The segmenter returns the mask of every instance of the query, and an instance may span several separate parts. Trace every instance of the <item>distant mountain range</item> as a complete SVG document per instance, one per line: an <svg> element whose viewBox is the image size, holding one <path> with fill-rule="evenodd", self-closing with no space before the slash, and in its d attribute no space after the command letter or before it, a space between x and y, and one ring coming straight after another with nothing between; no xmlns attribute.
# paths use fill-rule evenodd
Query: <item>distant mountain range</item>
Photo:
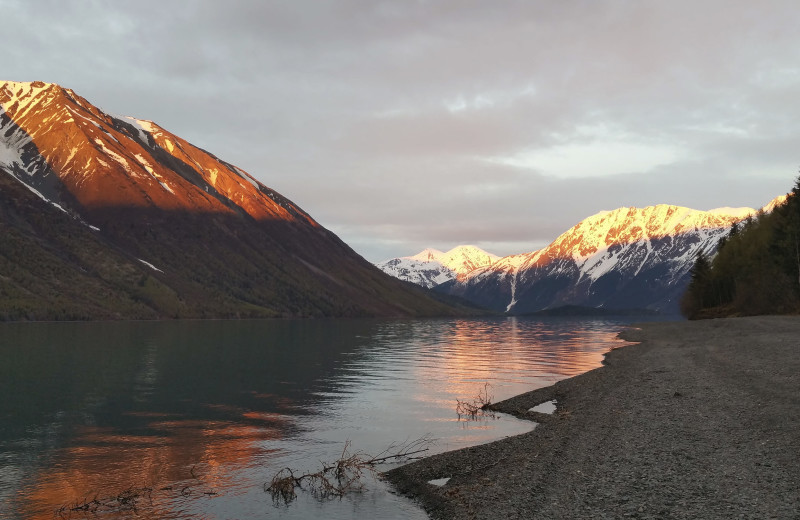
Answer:
<svg viewBox="0 0 800 520"><path fill-rule="evenodd" d="M151 121L107 114L73 91L54 84L0 82L0 319L76 319L204 317L390 316L453 314L454 308L430 297L426 291L383 274L291 201L239 168L191 144Z"/></svg>
<svg viewBox="0 0 800 520"><path fill-rule="evenodd" d="M385 272L497 311L513 314L527 314L566 306L612 310L642 309L677 314L679 299L688 284L691 268L698 253L713 255L722 237L728 234L731 226L757 212L749 208L724 208L704 212L668 204L642 208L621 208L596 214L585 219L558 237L553 243L538 251L498 258L472 246L458 247L451 251L466 256L457 270L432 256L428 262L421 262L429 249L415 256L395 259L377 264ZM786 197L778 197L761 210L769 211Z"/></svg>
<svg viewBox="0 0 800 520"><path fill-rule="evenodd" d="M458 279L464 279L468 274L476 269L489 266L501 258L486 252L474 246L463 245L452 249L446 253L435 249L426 249L416 255L410 257L396 258L375 265L385 272L402 280L408 281L427 288L432 288L447 282Z"/></svg>

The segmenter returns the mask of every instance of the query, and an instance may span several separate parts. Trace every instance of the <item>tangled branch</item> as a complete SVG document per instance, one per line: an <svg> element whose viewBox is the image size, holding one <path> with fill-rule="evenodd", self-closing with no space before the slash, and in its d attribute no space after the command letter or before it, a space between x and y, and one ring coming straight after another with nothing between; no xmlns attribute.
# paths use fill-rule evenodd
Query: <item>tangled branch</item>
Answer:
<svg viewBox="0 0 800 520"><path fill-rule="evenodd" d="M153 493L167 494L172 492L180 494L180 496L187 497L195 491L192 484L179 488L171 486L167 486L156 489L148 486L138 487L130 487L114 495L101 496L97 493L90 500L87 495L83 500L61 505L54 513L54 517L62 519L71 519L75 515L86 516L90 514L94 516L104 513L129 513L138 514L142 506L153 506ZM210 490L199 491L199 495L217 495L216 491ZM195 467L190 470L191 478L197 481L202 481L195 473Z"/></svg>
<svg viewBox="0 0 800 520"><path fill-rule="evenodd" d="M102 512L125 512L138 513L141 500L146 499L151 506L152 504L152 498L153 488L149 487L140 487L138 488L131 487L115 495L111 495L103 497L96 495L90 500L87 496L83 500L68 504L64 504L54 512L54 516L61 518L71 518L73 514L80 513L95 515Z"/></svg>
<svg viewBox="0 0 800 520"><path fill-rule="evenodd" d="M285 468L276 473L270 482L264 484L264 491L270 493L275 504L290 504L297 496L297 489L306 489L319 499L337 498L351 492L364 490L364 478L367 473L376 476L376 465L393 460L408 460L421 453L428 451L433 441L426 436L416 440L390 444L386 449L374 456L359 451L351 453L351 441L346 441L341 454L338 459L331 463L322 462L319 471L298 475L290 468Z"/></svg>
<svg viewBox="0 0 800 520"><path fill-rule="evenodd" d="M496 418L495 413L488 408L491 405L493 396L490 393L491 385L486 381L482 390L472 400L466 401L462 401L457 399L456 410L459 420L477 420L481 418Z"/></svg>

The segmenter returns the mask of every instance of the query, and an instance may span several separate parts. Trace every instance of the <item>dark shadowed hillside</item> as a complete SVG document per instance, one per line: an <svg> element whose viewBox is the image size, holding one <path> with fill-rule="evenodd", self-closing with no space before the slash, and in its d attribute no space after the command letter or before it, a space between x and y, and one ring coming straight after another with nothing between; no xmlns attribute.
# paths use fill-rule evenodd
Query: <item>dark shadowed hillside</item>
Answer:
<svg viewBox="0 0 800 520"><path fill-rule="evenodd" d="M72 91L53 84L0 82L0 268L0 317L7 319L80 319L101 318L396 316L442 315L459 312L451 306L431 298L420 288L396 280L371 265L296 205L240 169L183 140L151 122L108 115Z"/></svg>

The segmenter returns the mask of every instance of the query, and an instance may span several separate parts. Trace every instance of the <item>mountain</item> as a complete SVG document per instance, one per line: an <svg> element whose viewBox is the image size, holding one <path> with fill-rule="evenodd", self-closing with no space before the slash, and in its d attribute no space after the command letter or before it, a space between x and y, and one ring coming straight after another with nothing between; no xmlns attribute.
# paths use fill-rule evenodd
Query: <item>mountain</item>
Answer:
<svg viewBox="0 0 800 520"><path fill-rule="evenodd" d="M467 245L462 245L445 252L434 249L426 249L414 256L390 259L375 265L383 271L395 277L427 288L431 288L451 280L462 279L475 269L488 266L500 258L475 246Z"/></svg>
<svg viewBox="0 0 800 520"><path fill-rule="evenodd" d="M0 82L0 293L0 319L82 319L105 318L339 316L404 316L454 313L453 308L429 297L423 289L392 279L366 261L294 203L239 168L191 144L150 121L107 114L73 91L54 84Z"/></svg>
<svg viewBox="0 0 800 520"><path fill-rule="evenodd" d="M743 220L757 212L749 208L724 208L708 211L700 211L672 205L658 205L644 208L631 207L601 212L587 218L558 237L553 243L538 251L505 257L469 271L435 286L435 290L454 295L493 310L515 314L526 314L567 306L590 307L617 310L643 309L678 314L679 299L688 284L690 271L698 252L713 255L721 238L727 235L732 224ZM778 203L777 199L763 209L768 212ZM414 273L407 273L407 279L414 279Z"/></svg>
<svg viewBox="0 0 800 520"><path fill-rule="evenodd" d="M610 309L628 309L639 308L671 313L678 313L679 300L688 283L691 268L698 253L713 255L721 238L727 235L732 224L743 220L756 211L746 208L726 208L708 211L699 211L673 205L658 205L644 208L621 208L589 217L558 237L554 242L540 251L503 258L490 267L473 271L463 281L449 284L441 289L491 308L517 314L522 314L565 305L577 305Z"/></svg>

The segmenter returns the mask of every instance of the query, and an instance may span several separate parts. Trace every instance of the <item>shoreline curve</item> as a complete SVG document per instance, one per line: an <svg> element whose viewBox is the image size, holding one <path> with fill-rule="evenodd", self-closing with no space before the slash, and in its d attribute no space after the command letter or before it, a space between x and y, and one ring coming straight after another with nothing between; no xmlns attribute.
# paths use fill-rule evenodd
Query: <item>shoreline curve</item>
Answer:
<svg viewBox="0 0 800 520"><path fill-rule="evenodd" d="M685 322L662 322L639 324L622 332L619 337L633 343L608 351L602 367L495 404L490 408L540 423L530 432L485 444L435 455L388 471L383 475L399 492L417 500L433 519L552 518L800 518L800 333L800 316L764 316ZM531 407L555 398L558 410L552 415L528 412ZM434 486L427 481L451 477L445 486Z"/></svg>

